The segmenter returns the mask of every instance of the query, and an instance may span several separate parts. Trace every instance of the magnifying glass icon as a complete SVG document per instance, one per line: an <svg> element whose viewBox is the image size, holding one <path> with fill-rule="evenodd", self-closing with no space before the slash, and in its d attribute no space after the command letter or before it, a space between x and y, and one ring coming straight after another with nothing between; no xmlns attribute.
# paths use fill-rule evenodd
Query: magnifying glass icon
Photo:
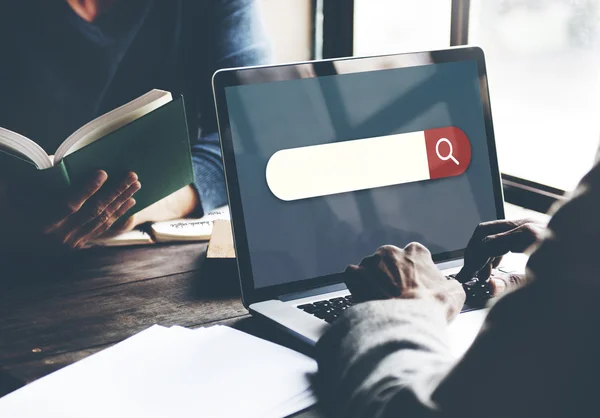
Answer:
<svg viewBox="0 0 600 418"><path fill-rule="evenodd" d="M453 156L453 147L451 141L446 138L442 138L437 141L436 146L436 153L439 159L443 161L445 161L452 160L457 166L460 165L458 160ZM439 146L444 143L448 144L449 150L448 155L444 156L440 153Z"/></svg>

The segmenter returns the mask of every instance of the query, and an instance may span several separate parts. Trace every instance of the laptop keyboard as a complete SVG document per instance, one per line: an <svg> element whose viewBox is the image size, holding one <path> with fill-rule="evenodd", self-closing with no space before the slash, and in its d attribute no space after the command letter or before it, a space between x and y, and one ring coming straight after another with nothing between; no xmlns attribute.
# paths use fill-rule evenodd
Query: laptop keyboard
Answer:
<svg viewBox="0 0 600 418"><path fill-rule="evenodd" d="M298 305L297 308L329 323L334 322L343 312L354 304L351 295L343 297L338 297L306 304ZM467 294L467 302L464 306L461 312L465 312L479 308L482 302L483 302L491 297L489 285L485 283L479 283L475 278L463 284L464 289ZM455 274L445 276L449 279L455 279Z"/></svg>
<svg viewBox="0 0 600 418"><path fill-rule="evenodd" d="M485 300L491 298L491 291L489 283L481 282L476 278L472 278L472 279L463 283L463 287L467 296L467 299L476 299ZM446 275L447 279L456 279L456 274Z"/></svg>
<svg viewBox="0 0 600 418"><path fill-rule="evenodd" d="M491 288L489 282L480 282L478 278L473 278L463 283L462 283L466 296L466 301L460 313L478 309L479 309L485 306L488 300L492 297L491 292ZM456 274L453 274L446 276L448 280L456 278Z"/></svg>
<svg viewBox="0 0 600 418"><path fill-rule="evenodd" d="M345 310L353 305L352 295L349 295L344 297L338 297L327 300L318 301L313 303L298 305L297 308L329 323L334 322L341 314Z"/></svg>

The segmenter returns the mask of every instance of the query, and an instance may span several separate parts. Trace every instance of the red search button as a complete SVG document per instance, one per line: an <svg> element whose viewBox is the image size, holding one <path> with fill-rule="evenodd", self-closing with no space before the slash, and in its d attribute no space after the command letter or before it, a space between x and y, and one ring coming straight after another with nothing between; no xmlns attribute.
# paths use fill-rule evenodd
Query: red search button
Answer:
<svg viewBox="0 0 600 418"><path fill-rule="evenodd" d="M424 130L430 178L433 179L455 176L463 173L469 165L471 160L471 146L469 140L464 132L460 129L456 127L451 126L440 128Z"/></svg>

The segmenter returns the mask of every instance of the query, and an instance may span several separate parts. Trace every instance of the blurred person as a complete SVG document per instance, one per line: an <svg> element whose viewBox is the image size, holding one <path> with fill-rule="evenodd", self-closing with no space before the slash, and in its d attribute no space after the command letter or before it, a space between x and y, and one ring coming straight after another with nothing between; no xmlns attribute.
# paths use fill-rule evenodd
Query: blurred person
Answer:
<svg viewBox="0 0 600 418"><path fill-rule="evenodd" d="M49 154L53 154L60 142L85 123L155 88L184 95L191 142L195 182L127 219L121 217L135 205L135 193L143 186L134 172L123 178L110 178L103 169L92 174L86 184L76 185L66 192L58 195L33 191L10 178L0 179L0 251L5 254L34 248L54 249L77 248L106 233L130 230L139 224L201 214L226 203L225 189L211 83L212 74L219 68L264 64L269 58L258 20L256 3L251 0L18 0L0 4L0 53L3 63L0 68L0 126L34 139Z"/></svg>

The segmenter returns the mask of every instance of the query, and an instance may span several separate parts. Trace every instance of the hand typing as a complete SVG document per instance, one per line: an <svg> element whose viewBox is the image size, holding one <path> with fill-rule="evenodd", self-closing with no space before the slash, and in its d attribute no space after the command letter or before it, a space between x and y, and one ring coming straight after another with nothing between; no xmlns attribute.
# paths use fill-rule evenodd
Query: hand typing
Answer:
<svg viewBox="0 0 600 418"><path fill-rule="evenodd" d="M546 227L531 220L524 219L515 221L509 220L500 220L482 223L476 228L465 250L464 265L456 277L458 281L465 283L474 277L478 278L480 282L484 282L491 278L491 286L493 294L497 295L507 290L521 285L525 279L524 275L511 274L491 276L492 269L498 267L504 255L510 252L524 252L540 240Z"/></svg>
<svg viewBox="0 0 600 418"><path fill-rule="evenodd" d="M349 265L345 272L345 281L356 302L360 302L381 299L398 298L403 299L434 298L445 306L448 320L460 313L465 300L465 293L460 283L455 280L448 280L438 269L433 262L430 252L423 245L416 243L411 243L403 249L393 246L384 246L379 248L376 253L363 259L359 266Z"/></svg>

